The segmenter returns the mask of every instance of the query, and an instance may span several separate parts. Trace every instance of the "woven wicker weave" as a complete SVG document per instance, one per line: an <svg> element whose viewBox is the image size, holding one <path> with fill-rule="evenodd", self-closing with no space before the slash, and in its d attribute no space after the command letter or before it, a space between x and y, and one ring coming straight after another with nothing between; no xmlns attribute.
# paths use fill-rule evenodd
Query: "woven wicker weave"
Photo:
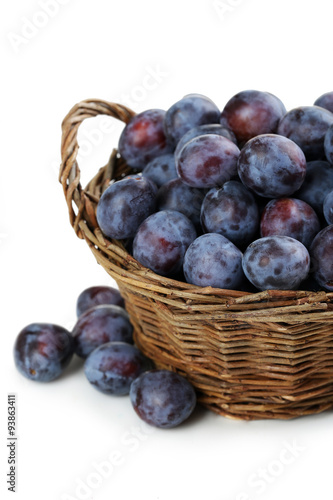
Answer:
<svg viewBox="0 0 333 500"><path fill-rule="evenodd" d="M95 215L97 201L112 179L118 179L132 171L114 150L107 165L101 168L84 190L80 184L80 172L76 160L78 151L77 134L79 126L85 119L99 115L108 115L127 123L135 113L124 106L92 99L81 102L73 107L63 121L60 177L67 203L71 222L78 237L85 239L97 261L117 283L123 296L135 330L135 341L142 351L156 362L156 366L176 370L187 377L197 390L199 401L213 411L230 418L247 419L274 418L285 419L322 412L333 407L333 293L300 291L269 291L253 293L199 287L160 276L142 266L127 253L123 243L105 238L98 226Z"/></svg>

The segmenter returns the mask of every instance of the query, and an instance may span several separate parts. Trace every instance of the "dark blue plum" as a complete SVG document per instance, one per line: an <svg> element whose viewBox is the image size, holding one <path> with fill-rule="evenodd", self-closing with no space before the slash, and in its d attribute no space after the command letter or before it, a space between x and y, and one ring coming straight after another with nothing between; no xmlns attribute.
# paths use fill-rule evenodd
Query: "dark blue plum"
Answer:
<svg viewBox="0 0 333 500"><path fill-rule="evenodd" d="M177 178L177 179L172 180L165 184L159 189L157 197L157 204L158 210L175 210L182 213L187 216L196 227L200 229L200 218L201 206L205 195L205 191L197 188L194 188L184 183L181 179Z"/></svg>
<svg viewBox="0 0 333 500"><path fill-rule="evenodd" d="M243 282L244 278L242 267L242 252L230 241L222 235L214 233L208 233L198 237L189 247L185 255L183 268L186 281L195 285L204 287L208 286L225 289L238 289Z"/></svg>
<svg viewBox="0 0 333 500"><path fill-rule="evenodd" d="M41 323L32 323L24 328L19 334L15 341L14 350L14 358L16 366L20 373L29 379L42 382L49 382L59 377L70 362L74 351L73 339L70 333L64 328L55 324Z"/></svg>
<svg viewBox="0 0 333 500"><path fill-rule="evenodd" d="M333 125L331 125L328 129L325 135L324 142L324 146L325 156L328 161L332 166L333 164Z"/></svg>
<svg viewBox="0 0 333 500"><path fill-rule="evenodd" d="M89 309L79 317L73 329L72 334L74 338L74 351L80 357L85 358L96 348L103 344L110 342L117 341L133 343L133 328L130 322L128 313L121 307L114 305L100 305Z"/></svg>
<svg viewBox="0 0 333 500"><path fill-rule="evenodd" d="M145 372L141 375L131 384L130 393L130 400L135 411L142 420L151 425L160 428L173 428L184 422L192 413L196 406L196 394L194 388L184 377L177 373L166 370L153 370Z"/></svg>
<svg viewBox="0 0 333 500"><path fill-rule="evenodd" d="M331 112L333 113L333 91L325 93L324 94L317 98L315 102L314 103L315 106L319 106L326 109Z"/></svg>
<svg viewBox="0 0 333 500"><path fill-rule="evenodd" d="M148 178L155 183L158 188L169 181L178 177L177 170L176 172L175 158L173 154L168 154L156 158L149 162L142 172L143 176Z"/></svg>
<svg viewBox="0 0 333 500"><path fill-rule="evenodd" d="M243 255L243 269L246 276L251 283L257 288L261 290L273 289L280 290L288 290L297 289L302 281L306 279L308 275L310 266L310 257L307 249L302 243L295 239L285 236L276 235L262 238L256 240L249 245Z"/></svg>
<svg viewBox="0 0 333 500"><path fill-rule="evenodd" d="M311 263L312 267L311 270L315 279L319 284L321 286L329 291L333 291L333 225L329 225L321 230L314 239L310 248Z"/></svg>
<svg viewBox="0 0 333 500"><path fill-rule="evenodd" d="M330 225L333 224L333 190L326 195L326 196L324 200L323 207L323 211L326 222Z"/></svg>
<svg viewBox="0 0 333 500"><path fill-rule="evenodd" d="M260 196L268 198L273 198L285 196L289 196L301 187L306 174L306 162L304 154L297 144L285 137L272 134L264 134L249 140L240 152L238 163L238 174L243 184Z"/></svg>
<svg viewBox="0 0 333 500"><path fill-rule="evenodd" d="M218 107L214 104L212 100L205 96L198 94L190 94L185 96L170 107L165 114L164 125L165 134L172 143L176 145L183 135L191 129L199 125L217 123L219 123L220 111Z"/></svg>
<svg viewBox="0 0 333 500"><path fill-rule="evenodd" d="M286 112L286 109L281 100L274 95L267 92L252 90L245 90L232 97L227 103L222 111L220 121L221 125L230 129L234 132L238 142L241 146L250 139L258 135L272 133L276 132L279 122Z"/></svg>
<svg viewBox="0 0 333 500"><path fill-rule="evenodd" d="M290 139L296 143L302 150L306 157L307 161L319 160L325 158L324 149L324 140L327 129L333 122L333 113L319 106L302 106L293 109L284 115L278 126L277 133Z"/></svg>
<svg viewBox="0 0 333 500"><path fill-rule="evenodd" d="M178 157L180 151L184 145L192 139L199 136L204 135L211 134L220 135L227 138L233 142L237 145L237 141L235 136L233 132L229 129L218 124L206 124L195 127L191 129L183 135L177 144L176 148L174 153L175 157Z"/></svg>
<svg viewBox="0 0 333 500"><path fill-rule="evenodd" d="M192 139L184 145L176 159L176 166L179 177L187 184L193 187L200 188L204 188L219 187L225 182L229 180L237 174L237 160L239 156L239 149L232 141L220 135L212 134L206 134Z"/></svg>
<svg viewBox="0 0 333 500"><path fill-rule="evenodd" d="M312 207L302 200L291 198L278 198L270 201L266 206L261 217L260 229L262 237L277 235L283 235L291 237L300 241L307 249L320 229L320 222L316 213Z"/></svg>
<svg viewBox="0 0 333 500"><path fill-rule="evenodd" d="M156 198L157 188L155 184L147 178L140 176L136 176L123 179L113 183L103 193L98 203L96 214L98 224L104 235L110 238L119 239L133 238L138 228L143 221L156 210Z"/></svg>
<svg viewBox="0 0 333 500"><path fill-rule="evenodd" d="M223 235L237 246L241 248L248 245L257 235L259 231L259 210L253 195L242 183L235 181L228 181L220 188L213 188L207 194L202 205L201 212L201 224L205 233L217 233Z"/></svg>
<svg viewBox="0 0 333 500"><path fill-rule="evenodd" d="M120 137L118 147L119 152L126 161L129 166L141 170L154 158L165 154L172 153L173 148L167 139L164 132L164 125L165 111L158 109L149 109L138 114L133 117L123 130Z"/></svg>
<svg viewBox="0 0 333 500"><path fill-rule="evenodd" d="M82 291L78 297L76 307L76 312L78 317L89 309L98 305L117 305L124 308L125 306L124 300L121 295L118 289L108 286L94 286L86 289Z"/></svg>
<svg viewBox="0 0 333 500"><path fill-rule="evenodd" d="M333 189L333 167L328 162L322 161L307 162L305 179L300 189L294 193L294 197L302 200L309 204L316 212L320 216L323 212L323 204L325 196Z"/></svg>
<svg viewBox="0 0 333 500"><path fill-rule="evenodd" d="M131 383L140 375L145 371L153 369L153 363L145 356L141 352L136 346L123 342L110 342L100 346L90 353L85 361L84 370L86 376L88 380L95 388L104 393L114 395L124 395L129 394Z"/></svg>
<svg viewBox="0 0 333 500"><path fill-rule="evenodd" d="M177 211L169 210L165 210L156 213L147 218L140 227L133 242L133 255L136 260L146 267L161 275L170 276L177 274L182 268L184 255L189 245L196 237L196 231L194 226L190 220L183 214Z"/></svg>

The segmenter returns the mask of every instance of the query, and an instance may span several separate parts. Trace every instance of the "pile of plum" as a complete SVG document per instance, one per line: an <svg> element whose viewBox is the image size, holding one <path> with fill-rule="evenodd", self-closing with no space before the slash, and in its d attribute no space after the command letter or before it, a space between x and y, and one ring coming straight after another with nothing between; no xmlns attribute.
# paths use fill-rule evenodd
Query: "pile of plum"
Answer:
<svg viewBox="0 0 333 500"><path fill-rule="evenodd" d="M119 140L118 151L133 171L130 175L110 183L97 204L97 222L106 237L123 241L136 260L159 275L201 286L254 291L270 289L290 289L333 290L333 91L323 95L310 106L303 106L287 111L280 99L268 92L249 90L234 95L221 110L207 97L199 94L188 94L166 110L150 109L137 114L124 128Z"/></svg>
<svg viewBox="0 0 333 500"><path fill-rule="evenodd" d="M77 321L71 332L59 325L48 323L33 323L25 327L17 336L14 347L14 358L17 370L28 379L40 382L50 382L61 376L69 364L74 354L84 359L84 373L89 382L97 389L105 394L120 396L129 394L132 405L138 416L148 424L161 428L171 428L179 425L191 415L196 406L196 394L192 385L180 374L167 370L155 369L153 363L133 344L133 328L123 300L118 290L112 287L102 286L94 286L84 290L77 299Z"/></svg>

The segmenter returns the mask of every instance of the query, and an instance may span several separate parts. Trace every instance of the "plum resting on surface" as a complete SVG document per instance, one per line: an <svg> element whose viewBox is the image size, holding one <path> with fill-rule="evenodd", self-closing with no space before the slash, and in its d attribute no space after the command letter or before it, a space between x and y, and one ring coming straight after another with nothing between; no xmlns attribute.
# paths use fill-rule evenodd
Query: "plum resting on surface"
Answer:
<svg viewBox="0 0 333 500"><path fill-rule="evenodd" d="M96 348L105 343L115 341L121 341L129 343L133 343L132 332L133 334L133 328L130 322L128 312L121 307L114 305L100 305L89 309L79 317L73 329L72 334L74 338L74 351L80 357L85 358Z"/></svg>
<svg viewBox="0 0 333 500"><path fill-rule="evenodd" d="M141 375L131 384L130 393L130 399L134 409L140 418L149 424L161 428L172 428L178 426L190 416L196 405L196 394L191 384L181 375L171 371L165 370L153 370L145 372Z"/></svg>
<svg viewBox="0 0 333 500"><path fill-rule="evenodd" d="M142 354L136 346L123 342L112 342L103 344L92 351L85 361L84 370L86 376L88 380L95 388L104 393L115 395L124 395L129 393L131 383L142 373L153 368L152 362Z"/></svg>
<svg viewBox="0 0 333 500"><path fill-rule="evenodd" d="M46 323L32 323L24 328L19 334L15 342L14 349L14 358L17 369L26 377L32 380L44 382L48 382L59 377L70 362L73 354L73 339L70 333L64 328L57 325Z"/></svg>

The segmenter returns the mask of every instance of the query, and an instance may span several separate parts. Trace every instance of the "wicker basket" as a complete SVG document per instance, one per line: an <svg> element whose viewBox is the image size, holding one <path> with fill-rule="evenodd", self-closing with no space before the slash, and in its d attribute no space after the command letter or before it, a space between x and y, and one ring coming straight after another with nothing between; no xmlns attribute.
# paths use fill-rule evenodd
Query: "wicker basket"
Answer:
<svg viewBox="0 0 333 500"><path fill-rule="evenodd" d="M106 239L99 228L95 217L96 205L111 179L118 179L132 171L114 150L107 165L101 168L84 190L80 184L80 171L76 160L78 151L77 134L79 126L85 119L99 115L108 115L127 123L135 113L122 105L93 99L83 101L73 107L63 121L60 177L69 211L70 221L78 237L85 240L98 262L117 283L134 326L135 341L141 350L155 362L156 366L175 370L187 377L197 390L199 403L226 417L249 420L254 419L288 419L303 415L318 413L333 407L333 293L301 291L269 291L254 293L199 287L160 276L139 264L126 250L122 242Z"/></svg>

